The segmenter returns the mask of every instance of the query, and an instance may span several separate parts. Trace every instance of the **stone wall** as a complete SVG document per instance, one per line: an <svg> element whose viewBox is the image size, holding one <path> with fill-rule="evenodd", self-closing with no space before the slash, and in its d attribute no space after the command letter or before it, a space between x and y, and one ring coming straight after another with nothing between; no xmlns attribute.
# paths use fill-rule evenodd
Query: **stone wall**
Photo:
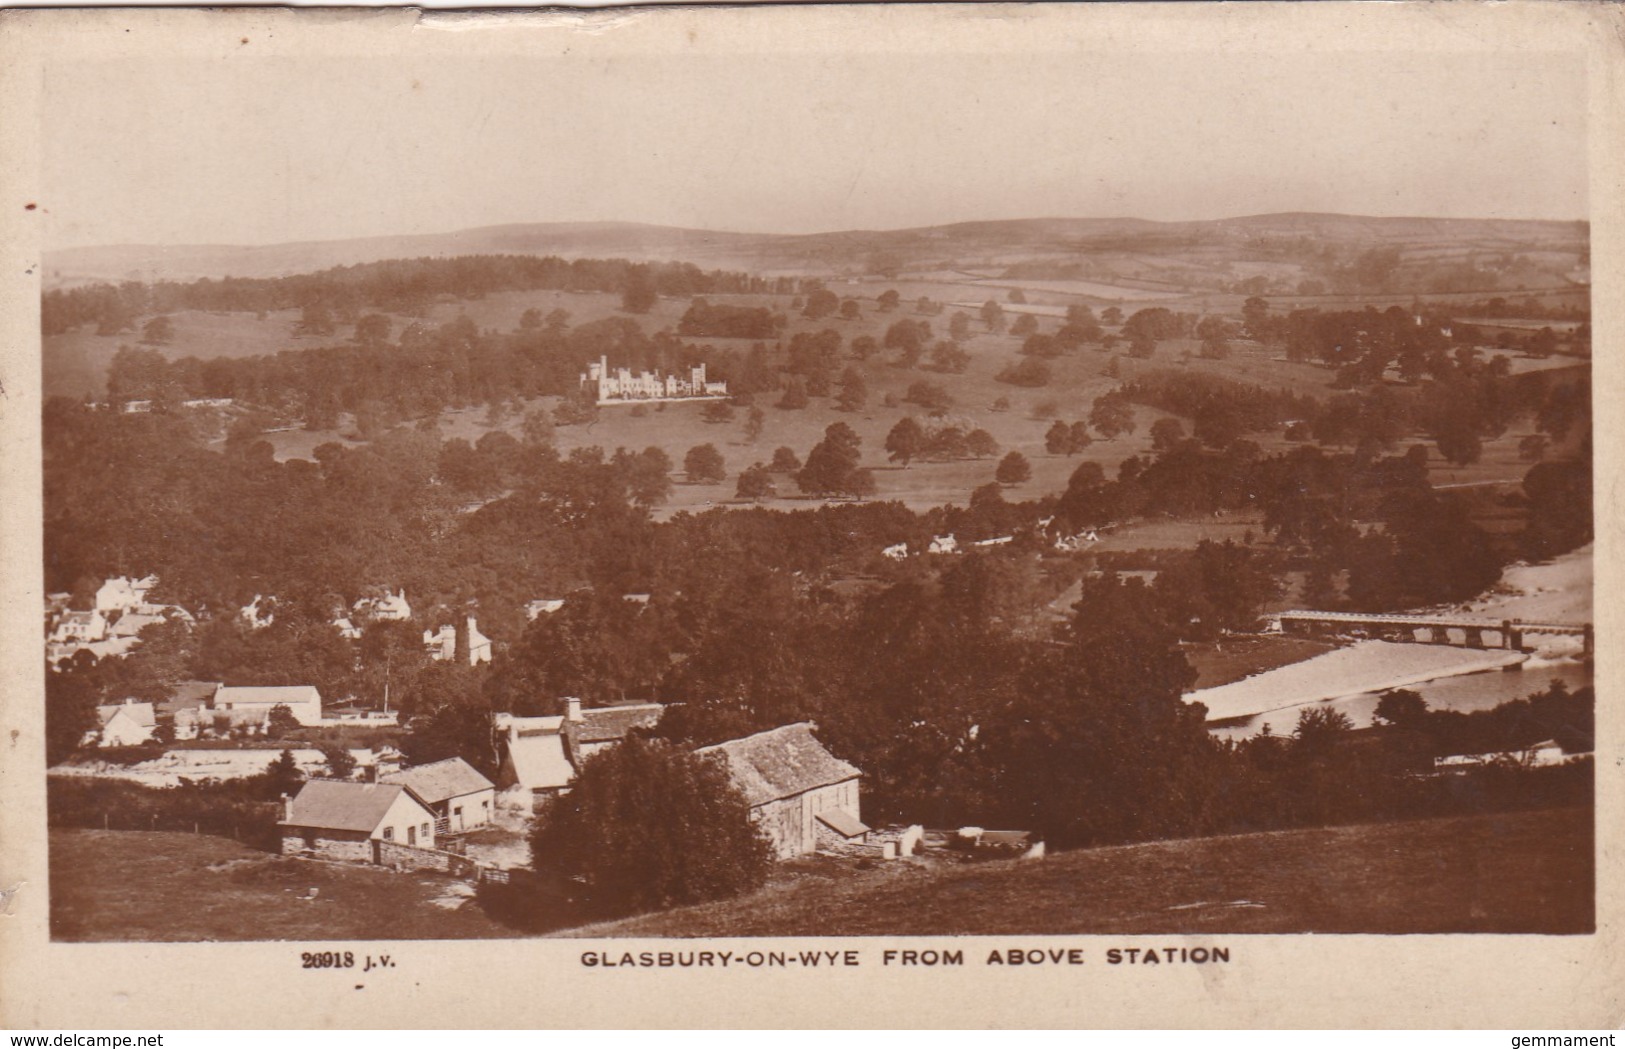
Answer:
<svg viewBox="0 0 1625 1049"><path fill-rule="evenodd" d="M336 837L343 832L317 831L309 838L302 834L284 831L282 842L282 854L287 855L308 855L322 859L352 862L371 862L371 844L363 834L350 838Z"/></svg>
<svg viewBox="0 0 1625 1049"><path fill-rule="evenodd" d="M408 846L393 842L379 842L379 862L386 866L415 870L433 870L459 877L474 877L478 865L466 857L443 851Z"/></svg>

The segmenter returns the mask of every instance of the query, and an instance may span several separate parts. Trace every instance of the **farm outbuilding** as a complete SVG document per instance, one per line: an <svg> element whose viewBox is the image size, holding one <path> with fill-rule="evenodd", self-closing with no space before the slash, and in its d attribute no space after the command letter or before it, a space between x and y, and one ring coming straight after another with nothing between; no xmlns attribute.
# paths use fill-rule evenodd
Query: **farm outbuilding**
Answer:
<svg viewBox="0 0 1625 1049"><path fill-rule="evenodd" d="M380 863L384 845L398 844L424 850L435 848L434 813L404 785L323 780L309 780L292 799L284 795L284 818L280 822L283 854L310 853L325 859Z"/></svg>
<svg viewBox="0 0 1625 1049"><path fill-rule="evenodd" d="M751 817L767 835L778 858L785 859L817 851L821 847L864 843L870 830L860 818L860 770L828 752L813 735L813 725L804 721L702 749L699 754L719 754L725 759L731 776L751 807Z"/></svg>

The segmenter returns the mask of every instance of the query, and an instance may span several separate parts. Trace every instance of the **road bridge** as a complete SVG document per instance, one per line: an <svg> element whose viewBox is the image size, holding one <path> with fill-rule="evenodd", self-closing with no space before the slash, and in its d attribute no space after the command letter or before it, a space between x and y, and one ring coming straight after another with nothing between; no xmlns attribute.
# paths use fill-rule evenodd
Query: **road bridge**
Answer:
<svg viewBox="0 0 1625 1049"><path fill-rule="evenodd" d="M1591 623L1544 622L1452 615L1381 614L1295 610L1279 613L1271 618L1272 624L1288 635L1304 637L1348 637L1419 643L1443 644L1484 649L1497 648L1526 651L1525 637L1529 635L1559 635L1581 637L1585 656L1594 653L1594 629Z"/></svg>

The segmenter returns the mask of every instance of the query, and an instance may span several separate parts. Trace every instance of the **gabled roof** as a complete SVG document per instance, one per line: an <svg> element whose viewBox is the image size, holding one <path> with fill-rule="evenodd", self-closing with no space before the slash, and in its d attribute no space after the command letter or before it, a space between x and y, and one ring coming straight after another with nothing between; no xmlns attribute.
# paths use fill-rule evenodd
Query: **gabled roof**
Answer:
<svg viewBox="0 0 1625 1049"><path fill-rule="evenodd" d="M408 786L415 795L426 803L433 804L454 798L494 788L494 784L463 759L455 757L414 767L383 777L381 782Z"/></svg>
<svg viewBox="0 0 1625 1049"><path fill-rule="evenodd" d="M407 787L399 784L346 782L331 780L312 780L306 782L292 801L290 814L280 825L370 833L378 827L391 805L404 793L412 796Z"/></svg>
<svg viewBox="0 0 1625 1049"><path fill-rule="evenodd" d="M555 729L551 732L523 733L509 737L507 747L515 778L519 784L530 790L562 788L569 785L576 771L567 757L563 735Z"/></svg>
<svg viewBox="0 0 1625 1049"><path fill-rule="evenodd" d="M221 707L232 705L272 705L281 704L294 705L320 701L320 695L315 686L307 685L291 686L222 686L214 693L214 706Z"/></svg>
<svg viewBox="0 0 1625 1049"><path fill-rule="evenodd" d="M655 703L614 707L581 709L581 722L572 723L572 731L580 743L597 743L623 740L633 728L651 727L659 721L665 709L663 705Z"/></svg>
<svg viewBox="0 0 1625 1049"><path fill-rule="evenodd" d="M140 726L151 727L157 724L153 704L149 702L133 702L121 704L97 705L97 712L100 725L105 726L121 711L127 713Z"/></svg>
<svg viewBox="0 0 1625 1049"><path fill-rule="evenodd" d="M110 633L116 637L133 637L149 626L164 622L163 616L146 614L130 611L120 616L110 629Z"/></svg>
<svg viewBox="0 0 1625 1049"><path fill-rule="evenodd" d="M831 755L813 736L811 723L801 722L700 749L699 754L722 754L727 761L732 777L752 807L862 776L859 769Z"/></svg>

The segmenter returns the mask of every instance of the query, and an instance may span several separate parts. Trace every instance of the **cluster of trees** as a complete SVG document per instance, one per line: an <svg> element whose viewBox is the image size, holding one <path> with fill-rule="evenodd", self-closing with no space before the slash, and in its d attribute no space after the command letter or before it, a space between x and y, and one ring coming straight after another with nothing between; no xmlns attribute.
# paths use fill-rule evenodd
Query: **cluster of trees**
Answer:
<svg viewBox="0 0 1625 1049"><path fill-rule="evenodd" d="M1393 449L1407 433L1428 433L1445 459L1463 465L1478 461L1485 440L1503 435L1518 418L1531 415L1536 426L1555 441L1563 441L1589 413L1589 380L1533 375L1510 377L1500 358L1486 363L1464 350L1440 366L1437 377L1418 388L1398 389L1388 386L1337 394L1323 400L1284 390L1271 390L1194 372L1151 371L1123 384L1118 392L1125 398L1190 418L1197 439L1210 448L1222 448L1250 434L1281 430L1289 440L1313 440L1323 445L1354 446L1367 458Z"/></svg>
<svg viewBox="0 0 1625 1049"><path fill-rule="evenodd" d="M709 302L704 298L695 298L680 320L677 329L678 334L692 337L768 339L777 337L788 322L786 317L765 307L749 307Z"/></svg>
<svg viewBox="0 0 1625 1049"><path fill-rule="evenodd" d="M98 334L110 335L132 330L139 317L185 310L257 313L290 309L311 310L299 322L312 334L329 334L333 320L352 325L365 310L421 317L440 296L471 300L502 291L566 290L618 293L630 312L645 312L653 303L653 295L682 296L721 293L764 292L776 290L771 282L739 272L703 271L689 263L638 264L622 259L575 259L514 255L482 255L447 258L395 259L276 278L204 278L190 282L97 284L45 292L42 297L42 329L46 336L66 333L94 323Z"/></svg>
<svg viewBox="0 0 1625 1049"><path fill-rule="evenodd" d="M1433 756L1514 753L1551 740L1568 752L1591 752L1595 743L1595 690L1588 686L1571 693L1561 680L1554 680L1546 690L1486 710L1468 711L1430 710L1421 694L1409 689L1393 690L1382 695L1375 713L1379 721L1422 738Z"/></svg>
<svg viewBox="0 0 1625 1049"><path fill-rule="evenodd" d="M967 427L948 420L935 420L924 425L912 416L905 416L888 432L884 446L890 460L901 463L905 468L915 460L945 461L970 458L987 458L997 454L1000 445L986 429Z"/></svg>

